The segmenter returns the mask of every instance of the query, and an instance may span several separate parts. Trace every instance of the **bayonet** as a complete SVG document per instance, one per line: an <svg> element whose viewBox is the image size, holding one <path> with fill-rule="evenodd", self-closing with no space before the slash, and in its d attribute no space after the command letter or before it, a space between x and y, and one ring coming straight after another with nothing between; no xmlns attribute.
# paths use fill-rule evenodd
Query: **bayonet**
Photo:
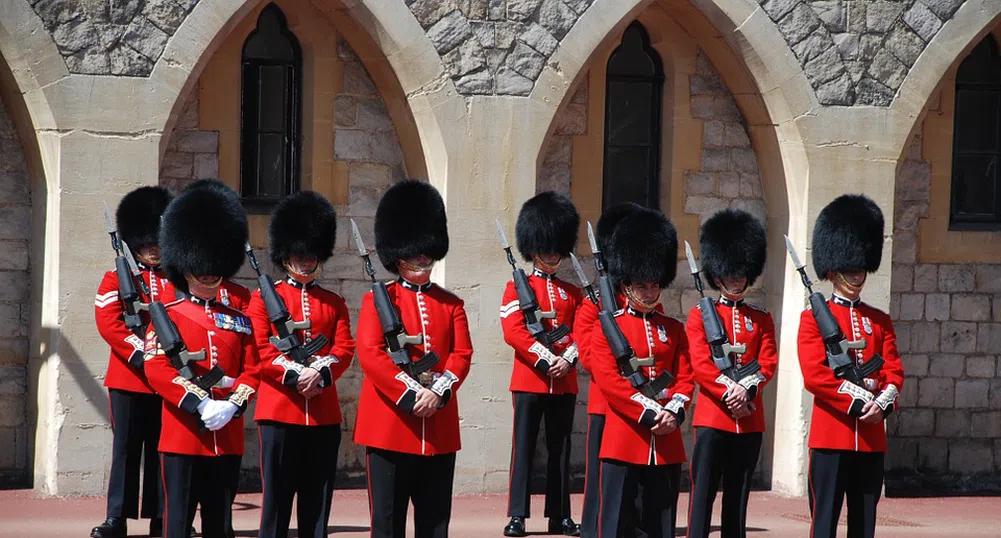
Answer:
<svg viewBox="0 0 1001 538"><path fill-rule="evenodd" d="M582 284L586 288L590 288L590 283L579 262L576 256L572 253L570 253L571 262L576 273Z"/></svg>
<svg viewBox="0 0 1001 538"><path fill-rule="evenodd" d="M600 253L591 223L588 220L587 225L587 234L590 247L592 254L596 255Z"/></svg>
<svg viewBox="0 0 1001 538"><path fill-rule="evenodd" d="M508 250L511 248L505 234L504 229L499 219L495 219L495 223L497 232L504 250Z"/></svg>
<svg viewBox="0 0 1001 538"><path fill-rule="evenodd" d="M690 268L690 272L694 275L700 272L696 261L691 247L688 241L684 241L687 260Z"/></svg>
<svg viewBox="0 0 1001 538"><path fill-rule="evenodd" d="M807 274L805 269L805 265L801 262L791 241L787 235L784 236L786 247L794 266L796 270L800 275L802 281L809 293L813 294L812 283Z"/></svg>
<svg viewBox="0 0 1001 538"><path fill-rule="evenodd" d="M376 272L371 262L369 253L365 245L356 223L353 219L350 219L352 237L360 256L364 260L365 270L374 283Z"/></svg>
<svg viewBox="0 0 1001 538"><path fill-rule="evenodd" d="M132 275L138 280L140 288L147 297L151 294L149 287L143 278L130 248L125 241L121 241L122 250ZM148 305L140 302L138 308L142 310L148 310ZM151 275L151 279L156 277Z"/></svg>

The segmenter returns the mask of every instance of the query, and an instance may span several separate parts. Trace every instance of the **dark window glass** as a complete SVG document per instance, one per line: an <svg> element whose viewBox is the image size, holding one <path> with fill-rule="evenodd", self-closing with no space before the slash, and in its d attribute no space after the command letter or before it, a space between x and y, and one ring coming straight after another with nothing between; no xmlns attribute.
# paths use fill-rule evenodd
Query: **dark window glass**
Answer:
<svg viewBox="0 0 1001 538"><path fill-rule="evenodd" d="M269 4L259 16L256 29L248 36L242 51L241 164L241 191L248 209L268 210L271 205L286 195L299 190L301 135L301 96L302 74L301 48L294 35L289 31L285 17L277 5Z"/></svg>
<svg viewBox="0 0 1001 538"><path fill-rule="evenodd" d="M621 44L608 59L606 79L605 136L603 179L603 208L629 201L653 208L659 208L661 108L664 79L662 62L656 51L650 47L648 34L639 22L634 22L624 32Z"/></svg>
<svg viewBox="0 0 1001 538"><path fill-rule="evenodd" d="M1001 189L998 184L1001 177L998 167L1001 160L1001 64L996 43L992 36L987 36L974 49L959 67L957 74L955 104L950 229L1001 229Z"/></svg>

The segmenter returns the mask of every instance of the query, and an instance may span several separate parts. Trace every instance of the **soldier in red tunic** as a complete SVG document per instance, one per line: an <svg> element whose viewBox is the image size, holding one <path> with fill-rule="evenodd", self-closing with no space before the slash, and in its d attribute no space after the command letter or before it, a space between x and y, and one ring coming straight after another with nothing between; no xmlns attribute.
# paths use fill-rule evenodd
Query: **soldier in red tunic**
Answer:
<svg viewBox="0 0 1001 538"><path fill-rule="evenodd" d="M400 277L387 285L389 301L396 311L408 341L403 350L415 361L433 352L440 358L434 368L414 378L394 363L387 349L387 343L372 292L363 297L357 332L357 356L365 376L359 398L354 441L366 447L372 538L405 538L408 503L414 503L415 538L444 538L448 536L456 452L460 449L459 418L456 392L468 373L473 352L463 301L429 280L433 263L446 255L449 246L444 203L436 190L426 182L408 180L393 185L380 200L375 217L376 250L384 267Z"/></svg>
<svg viewBox="0 0 1001 538"><path fill-rule="evenodd" d="M260 537L287 537L292 513L293 496L297 496L298 536L319 538L326 536L341 436L340 426L342 418L335 382L350 365L355 350L346 303L341 296L318 285L315 280L320 268L333 254L336 230L336 213L330 202L317 192L305 191L290 196L281 201L272 213L269 231L271 259L275 266L285 268L288 276L275 283L275 289L295 323L309 323L306 328L293 331L299 342L307 345L320 335L329 342L313 356L308 364L302 364L283 354L268 340L278 334L271 322L260 290L254 292L248 309L261 361L259 368L261 380L255 417L258 423L261 446L261 472L264 491Z"/></svg>
<svg viewBox="0 0 1001 538"><path fill-rule="evenodd" d="M500 316L505 342L514 349L514 360L510 386L513 398L514 424L510 476L508 514L511 519L504 531L504 536L526 536L525 519L530 517L530 477L540 424L546 420L547 479L544 515L549 518L548 529L551 534L579 536L579 526L570 518L569 467L571 434L577 389L576 364L579 350L571 333L552 343L546 341L545 335L562 325L569 329L573 327L576 311L582 299L579 289L557 278L554 273L576 245L580 218L570 198L553 192L543 192L525 202L518 216L516 230L518 249L525 260L533 262L533 272L526 280L535 297L538 308L534 315L543 315L541 339L534 337L527 327L514 280L508 283L503 296Z"/></svg>
<svg viewBox="0 0 1001 538"><path fill-rule="evenodd" d="M248 238L247 220L238 195L221 183L214 182L183 192L169 205L163 217L160 239L163 266L172 283L186 297L166 305L166 312L189 353L204 354L201 360L187 363L188 375L167 354L176 349L151 326L146 339L146 371L151 385L163 399L163 432L159 447L164 485L165 507L165 538L187 537L197 505L201 505L202 536L217 538L233 536L232 507L236 492L244 440L242 420L231 420L241 416L259 385L256 368L258 355L249 320L239 311L221 304L216 299L220 282L238 272L244 260L243 246ZM207 386L202 377L219 369L225 374L215 386Z"/></svg>
<svg viewBox="0 0 1001 538"><path fill-rule="evenodd" d="M633 537L644 536L665 538L674 536L681 463L687 460L679 426L683 423L694 389L686 335L682 324L657 311L661 292L675 277L677 262L677 240L674 226L658 211L644 209L622 219L613 232L606 255L610 277L626 299L626 305L612 317L633 352L618 360L600 323L592 332L589 358L593 375L609 405L601 447L601 496L599 514L599 536ZM660 379L665 372L675 377L673 385L663 390L652 389L650 382Z"/></svg>
<svg viewBox="0 0 1001 538"><path fill-rule="evenodd" d="M127 518L150 518L150 536L162 535L162 500L160 494L160 474L157 450L161 429L160 400L148 383L144 370L144 340L148 316L145 312L139 312L141 325L133 330L126 325L124 305L119 295L118 274L109 270L103 277L95 299L95 316L99 333L112 348L104 384L108 388L113 434L106 521L90 531L93 538L124 538L127 534ZM167 190L160 187L142 187L127 194L116 209L117 232L136 259L141 278L150 291L148 297L140 291L141 302L163 301L165 291L169 300L173 298L172 286L161 269L157 234L161 215L172 197ZM142 512L139 511L139 477L141 460L143 464Z"/></svg>
<svg viewBox="0 0 1001 538"><path fill-rule="evenodd" d="M574 321L573 332L579 351L579 360L582 367L590 376L587 407L588 419L586 435L584 497L582 519L580 526L581 536L585 538L596 538L598 530L598 515L600 496L600 446L606 418L607 404L591 373L590 358L590 345L592 332L597 326L599 310L605 306L589 300L582 300ZM607 252L607 247L610 236L615 227L622 219L633 211L642 207L634 203L628 202L613 206L604 211L597 224L595 238L600 251ZM623 297L617 293L614 299L614 310L625 303Z"/></svg>
<svg viewBox="0 0 1001 538"><path fill-rule="evenodd" d="M893 410L904 379L902 363L896 346L894 329L888 314L860 301L859 297L869 272L877 271L881 260L884 224L882 212L872 200L862 195L845 195L836 199L821 211L814 228L812 243L812 262L818 277L832 281L835 292L827 304L847 340L865 343L863 349L848 349L848 356L859 366L880 355L885 362L880 370L856 384L835 374L828 364L825 344L811 311L804 311L801 316L798 340L798 351L805 387L814 397L810 435L809 498L812 517L811 538L835 538L843 499L847 496L849 538L871 538L875 534L876 508L882 489L886 444L885 419Z"/></svg>
<svg viewBox="0 0 1001 538"><path fill-rule="evenodd" d="M686 324L692 367L700 392L693 419L696 437L690 469L692 488L689 507L688 534L689 538L705 538L709 537L713 506L721 480L723 485L722 532L725 536L743 538L746 534L746 511L752 476L758 460L765 424L762 389L773 377L777 366L775 327L771 314L743 301L742 297L763 271L766 258L766 233L761 223L746 211L726 209L715 214L703 224L700 236L700 252L703 274L710 287L720 292L720 298L713 303L724 334L731 345L746 347L742 353L730 353L728 357L732 370L724 371L714 362L699 304L691 309ZM760 367L759 371L742 374L738 371L756 362Z"/></svg>

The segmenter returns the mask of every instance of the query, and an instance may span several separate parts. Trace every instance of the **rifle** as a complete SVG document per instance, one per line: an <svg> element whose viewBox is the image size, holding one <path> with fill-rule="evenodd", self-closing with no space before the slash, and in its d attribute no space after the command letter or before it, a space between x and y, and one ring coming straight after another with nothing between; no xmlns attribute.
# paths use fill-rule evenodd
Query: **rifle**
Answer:
<svg viewBox="0 0 1001 538"><path fill-rule="evenodd" d="M427 387L433 379L428 373L441 359L433 349L416 361L411 361L406 345L423 345L423 335L406 335L402 323L390 298L385 283L377 280L369 255L355 221L351 219L352 236L364 264L365 270L372 282L373 300L392 362L413 380Z"/></svg>
<svg viewBox="0 0 1001 538"><path fill-rule="evenodd" d="M500 240L507 257L507 261L511 265L513 278L521 312L522 312L528 331L535 340L552 351L552 346L569 335L571 331L565 324L561 324L550 331L545 330L542 320L556 318L556 311L542 311L535 294L529 283L526 275L523 269L517 267L516 262L499 219L495 221ZM550 364L541 360L536 366L543 372L548 371Z"/></svg>
<svg viewBox="0 0 1001 538"><path fill-rule="evenodd" d="M615 291L610 278L607 272L602 252L599 248L590 222L587 222L587 232L590 248L593 256L596 269L598 273L599 287L599 293L601 300L600 306L607 311L614 313L618 308Z"/></svg>
<svg viewBox="0 0 1001 538"><path fill-rule="evenodd" d="M674 384L675 378L668 372L663 372L655 378L649 381L639 368L654 366L655 362L653 357L641 359L636 356L634 351L626 339L614 317L614 313L602 308L599 312L599 319L602 331L607 341L621 373L630 383L632 387L648 398L655 400L661 399L664 392ZM589 296L593 299L594 292L575 255L571 253L571 259L575 270Z"/></svg>
<svg viewBox="0 0 1001 538"><path fill-rule="evenodd" d="M162 302L156 301L149 305L150 318L156 333L158 343L174 368L176 369L181 377L191 382L203 390L208 391L224 377L225 373L218 365L213 365L209 372L197 377L192 370L192 363L204 361L206 357L206 353L204 349L197 352L190 352L183 341L175 324L169 317L166 308Z"/></svg>
<svg viewBox="0 0 1001 538"><path fill-rule="evenodd" d="M327 345L328 341L325 335L319 334L308 343L302 343L293 331L298 330L304 330L310 328L311 324L310 319L299 322L293 321L285 303L276 290L273 282L268 275L262 273L259 263L248 241L244 247L251 265L257 274L260 291L269 319L278 336L269 337L269 342L281 353L293 361L307 367L311 362L312 357ZM288 377L286 385L295 386L296 377Z"/></svg>
<svg viewBox="0 0 1001 538"><path fill-rule="evenodd" d="M685 240L686 255L690 269L694 279L696 288L700 294L699 307L707 342L710 348L713 362L723 375L733 381L738 382L745 377L757 373L760 369L760 364L756 360L740 368L735 367L730 358L731 353L742 354L746 353L746 344L735 345L731 344L711 298L705 296L703 283L700 277L700 271L695 260L690 244Z"/></svg>
<svg viewBox="0 0 1001 538"><path fill-rule="evenodd" d="M809 293L809 299L812 314L816 322L825 346L828 365L834 372L837 378L845 380L864 388L864 379L878 371L882 367L884 360L879 354L875 354L865 363L858 365L848 354L849 350L866 348L866 342L864 338L857 341L848 341L830 310L826 299L823 294L812 290L812 284L805 270L805 264L801 263L788 236L784 236L787 250L802 281Z"/></svg>
<svg viewBox="0 0 1001 538"><path fill-rule="evenodd" d="M151 292L142 277L131 251L127 244L119 238L115 224L110 215L107 204L104 202L104 213L107 229L112 241L112 246L116 254L115 263L119 292L119 296L124 306L123 316L126 327L141 337L145 337L144 326L140 311L149 311L149 305L143 302L139 290L148 297ZM136 285L137 279L139 283L139 289Z"/></svg>

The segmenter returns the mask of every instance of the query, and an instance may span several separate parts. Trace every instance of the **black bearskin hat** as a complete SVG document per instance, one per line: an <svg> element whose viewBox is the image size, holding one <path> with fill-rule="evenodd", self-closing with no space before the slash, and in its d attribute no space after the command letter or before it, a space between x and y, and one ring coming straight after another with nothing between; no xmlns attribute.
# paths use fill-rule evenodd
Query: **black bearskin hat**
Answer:
<svg viewBox="0 0 1001 538"><path fill-rule="evenodd" d="M516 226L516 237L518 249L526 261L530 261L533 255L548 254L560 254L566 256L575 249L580 221L578 212L572 202L567 196L550 191L538 194L524 203L518 215Z"/></svg>
<svg viewBox="0 0 1001 538"><path fill-rule="evenodd" d="M760 221L747 212L739 209L725 209L713 215L702 225L700 233L700 256L702 264L702 271L709 286L718 290L715 279L727 277L746 277L749 288L762 273L766 259L766 250L767 242L765 230Z"/></svg>
<svg viewBox="0 0 1001 538"><path fill-rule="evenodd" d="M662 212L644 208L625 216L615 228L608 243L608 250L605 254L609 273L615 285L648 282L657 282L663 287L668 286L676 277L678 244L675 228Z"/></svg>
<svg viewBox="0 0 1001 538"><path fill-rule="evenodd" d="M238 272L244 262L245 253L244 248L249 236L247 217L239 197L232 189L218 181L202 181L186 188L170 203L164 213L159 236L162 265L172 283L183 292L188 290L185 274L229 278Z"/></svg>
<svg viewBox="0 0 1001 538"><path fill-rule="evenodd" d="M395 275L398 271L396 263L400 260L423 254L437 261L445 257L449 247L446 212L443 201L437 190L427 182L416 180L406 180L397 183L390 187L380 200L375 217L375 239L377 253L384 267Z"/></svg>
<svg viewBox="0 0 1001 538"><path fill-rule="evenodd" d="M135 252L143 246L157 245L161 217L165 209L172 199L172 195L164 187L146 186L134 190L128 193L123 197L116 210L116 220L119 237Z"/></svg>
<svg viewBox="0 0 1001 538"><path fill-rule="evenodd" d="M608 251L608 243L615 228L622 219L638 210L643 210L644 207L632 202L624 202L605 209L598 220L595 232L595 239L598 245L599 250L603 252Z"/></svg>
<svg viewBox="0 0 1001 538"><path fill-rule="evenodd" d="M812 264L819 279L826 279L829 272L849 272L858 271L875 272L880 266L883 246L884 220L882 212L873 200L863 194L846 194L837 198L827 205L820 213L815 224L812 241Z"/></svg>
<svg viewBox="0 0 1001 538"><path fill-rule="evenodd" d="M295 256L306 258L315 256L321 264L327 261L332 256L335 243L336 227L336 215L334 207L323 195L312 191L303 191L286 197L280 201L271 214L269 229L271 259L276 267L281 267L285 261Z"/></svg>

